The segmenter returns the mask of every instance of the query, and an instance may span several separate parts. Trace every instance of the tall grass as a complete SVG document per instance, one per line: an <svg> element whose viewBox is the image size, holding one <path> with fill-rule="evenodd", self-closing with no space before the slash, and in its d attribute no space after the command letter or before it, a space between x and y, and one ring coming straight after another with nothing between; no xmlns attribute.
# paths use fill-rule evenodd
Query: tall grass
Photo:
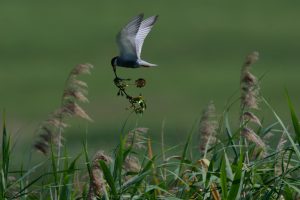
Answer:
<svg viewBox="0 0 300 200"><path fill-rule="evenodd" d="M46 146L34 146L45 155L45 161L25 169L22 165L18 171L10 169L10 162L14 157L11 151L11 139L5 125L5 114L3 118L1 158L1 183L0 191L1 199L60 199L64 200L73 199L133 199L222 199L226 200L241 199L299 199L300 191L300 130L299 121L291 99L286 91L287 107L290 111L293 129L279 117L275 110L263 97L260 93L257 78L249 71L258 58L256 51L247 57L242 69L241 78L241 94L240 98L232 100L222 114L218 115L212 101L204 109L201 117L187 133L185 142L175 146L165 146L164 124L162 130L161 141L155 141L162 147L155 149L147 128L142 127L134 129L128 133L121 132L119 144L110 155L100 149L92 158L88 151L88 143L84 140L82 148L82 153L73 158L69 156L67 148L54 140L42 136L40 142L45 142ZM267 107L274 117L272 123L266 125L258 116L260 112L258 108L263 106ZM230 119L233 104L240 104L240 119ZM74 94L64 92L68 101L79 99ZM271 133L281 135L279 142L270 141L274 138ZM63 121L60 117L59 125L60 126ZM62 102L62 107L66 106Z"/></svg>

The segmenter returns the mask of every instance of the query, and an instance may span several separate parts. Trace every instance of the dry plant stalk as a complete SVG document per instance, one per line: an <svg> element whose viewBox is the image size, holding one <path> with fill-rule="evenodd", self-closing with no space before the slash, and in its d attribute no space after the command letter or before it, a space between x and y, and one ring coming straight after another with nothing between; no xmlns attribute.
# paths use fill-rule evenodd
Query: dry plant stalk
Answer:
<svg viewBox="0 0 300 200"><path fill-rule="evenodd" d="M215 138L216 132L216 128L217 130L218 123L216 120L215 107L213 102L211 101L206 108L206 109L203 110L202 116L200 120L199 127L199 145L198 147L201 154L205 154L209 146L216 142L216 136Z"/></svg>
<svg viewBox="0 0 300 200"><path fill-rule="evenodd" d="M79 75L86 74L90 74L90 70L94 67L90 64L81 64L73 68L68 77L65 86L61 102L61 106L50 115L40 126L37 130L39 137L38 141L35 143L34 147L39 151L46 155L49 151L49 148L53 145L60 147L62 143L62 139L61 134L65 128L69 126L65 123L67 119L73 117L79 117L89 121L92 121L88 114L79 106L77 102L81 102L85 103L88 102L88 98L86 96L88 92L86 83L82 81L77 79Z"/></svg>
<svg viewBox="0 0 300 200"><path fill-rule="evenodd" d="M104 180L104 176L102 171L100 165L99 161L102 160L108 165L112 162L112 158L106 155L105 155L103 151L98 151L95 155L93 159L91 168L92 172L90 182L88 196L88 200L93 200L98 198L96 197L101 197L104 193L106 185L106 181Z"/></svg>

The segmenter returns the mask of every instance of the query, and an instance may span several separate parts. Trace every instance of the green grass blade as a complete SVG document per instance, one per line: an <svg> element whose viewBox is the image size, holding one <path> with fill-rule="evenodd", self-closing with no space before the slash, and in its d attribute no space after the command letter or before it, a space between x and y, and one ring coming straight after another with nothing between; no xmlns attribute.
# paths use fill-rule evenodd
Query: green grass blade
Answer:
<svg viewBox="0 0 300 200"><path fill-rule="evenodd" d="M231 165L227 155L225 151L225 153L224 156L226 165L226 169L227 179L230 179L228 180L232 181L234 177L233 174L231 167Z"/></svg>
<svg viewBox="0 0 300 200"><path fill-rule="evenodd" d="M186 156L189 146L191 142L192 136L194 132L195 127L197 123L200 120L196 120L194 124L193 125L193 126L188 135L185 145L183 150L181 159L178 172L178 176L180 176L181 172Z"/></svg>
<svg viewBox="0 0 300 200"><path fill-rule="evenodd" d="M76 163L80 157L81 155L80 153L72 162L69 166L65 166L65 170L63 174L63 184L62 189L60 195L60 200L66 200L70 199L70 197L72 189L72 178L76 169Z"/></svg>
<svg viewBox="0 0 300 200"><path fill-rule="evenodd" d="M122 173L123 164L124 160L127 157L124 157L124 154L128 155L128 152L125 152L124 147L125 149L126 136L124 139L122 135L120 135L120 143L117 149L117 152L116 152L114 165L113 176L114 181L118 180L120 187L122 183L121 173Z"/></svg>
<svg viewBox="0 0 300 200"><path fill-rule="evenodd" d="M43 165L44 165L44 162L40 163L34 166L19 178L12 183L8 188L8 189L11 188L15 187L19 182L23 181L36 171L37 169ZM49 174L52 174L50 173L46 173L45 176Z"/></svg>
<svg viewBox="0 0 300 200"><path fill-rule="evenodd" d="M87 143L86 140L83 142L84 152L86 164L86 165L89 175L91 181L93 179L92 175L92 171L88 155L87 147Z"/></svg>
<svg viewBox="0 0 300 200"><path fill-rule="evenodd" d="M146 177L147 176L151 173L151 171L148 171L144 172L133 177L124 183L122 187L122 191L124 192L131 188L132 187L138 189L138 188L141 183ZM134 191L136 191L135 189ZM134 192L133 194L135 194Z"/></svg>
<svg viewBox="0 0 300 200"><path fill-rule="evenodd" d="M54 178L54 185L57 186L59 185L58 171L59 171L57 164L57 159L61 159L60 158L56 158L54 151L54 146L52 142L51 141L50 147L51 145L50 151L51 149L51 160L52 170L52 174ZM57 198L59 197L58 190L58 189L59 188L55 187Z"/></svg>
<svg viewBox="0 0 300 200"><path fill-rule="evenodd" d="M286 91L286 95L288 103L288 104L290 111L292 121L296 137L296 139L300 145L300 128L299 121L296 114L294 107L292 103L289 95L287 89Z"/></svg>
<svg viewBox="0 0 300 200"><path fill-rule="evenodd" d="M237 169L236 167L234 178L231 186L230 189L227 199L231 200L240 199L240 193L243 181L243 175L244 173L242 167L243 169L243 163L244 157L242 153L241 152L239 159Z"/></svg>
<svg viewBox="0 0 300 200"><path fill-rule="evenodd" d="M216 159L216 154L214 154L213 157L210 162L208 168L207 172L205 176L205 187L208 188L209 186L211 175L213 174L214 166L214 162Z"/></svg>
<svg viewBox="0 0 300 200"><path fill-rule="evenodd" d="M5 198L5 194L7 186L8 173L10 158L10 138L7 133L6 126L6 121L5 112L3 112L3 119L2 138L2 153L1 151L2 157L2 161L0 171L1 174L0 175L1 180L0 187L1 198Z"/></svg>
<svg viewBox="0 0 300 200"><path fill-rule="evenodd" d="M290 142L291 143L294 150L299 160L300 160L300 152L296 145L294 141L284 124L280 118L275 111L265 99L263 97L263 99L266 104L270 109L273 113L275 117L283 129L285 134L286 134Z"/></svg>
<svg viewBox="0 0 300 200"><path fill-rule="evenodd" d="M224 153L223 158L222 160L220 173L220 177L222 192L222 197L223 197L222 199L226 200L227 198L227 194L228 190L227 185L227 176L226 167L225 152Z"/></svg>
<svg viewBox="0 0 300 200"><path fill-rule="evenodd" d="M145 174L145 175L152 172L151 168L152 168L154 160L156 159L156 156L153 156L153 158L147 162L145 166L141 171L139 174L142 175L140 174ZM132 193L132 196L135 195L139 188L139 187L141 184L143 180L144 179L141 179L135 184L134 189Z"/></svg>
<svg viewBox="0 0 300 200"><path fill-rule="evenodd" d="M2 165L3 175L6 183L8 177L8 173L10 158L10 137L7 133L6 124L6 120L5 111L3 114L3 123L2 140Z"/></svg>
<svg viewBox="0 0 300 200"><path fill-rule="evenodd" d="M229 143L231 144L231 147L236 157L235 161L236 159L237 161L238 155L238 149L237 151L236 146L234 142L232 133L229 123L228 111L223 115L225 115L224 117L225 131L229 139Z"/></svg>
<svg viewBox="0 0 300 200"><path fill-rule="evenodd" d="M114 180L112 175L108 167L104 161L102 160L99 161L104 177L111 189L112 195L113 193L114 198L117 198L117 191L116 189Z"/></svg>

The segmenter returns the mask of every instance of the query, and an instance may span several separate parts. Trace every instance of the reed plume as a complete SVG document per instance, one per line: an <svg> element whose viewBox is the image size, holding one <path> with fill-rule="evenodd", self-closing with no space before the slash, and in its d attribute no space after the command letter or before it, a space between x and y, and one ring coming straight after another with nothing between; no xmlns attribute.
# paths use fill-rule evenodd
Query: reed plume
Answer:
<svg viewBox="0 0 300 200"><path fill-rule="evenodd" d="M277 153L278 151L278 156L276 160L277 161L274 167L274 172L276 176L280 176L286 170L287 166L288 154L285 152L283 150L287 142L286 135L287 134L283 133L282 134L276 148ZM290 164L289 167L291 167Z"/></svg>
<svg viewBox="0 0 300 200"><path fill-rule="evenodd" d="M263 149L265 149L266 145L263 141L252 129L248 128L246 128L246 127L242 129L241 134L243 136L249 141L253 142L254 143L258 146Z"/></svg>
<svg viewBox="0 0 300 200"><path fill-rule="evenodd" d="M124 162L124 166L123 166L126 172L134 172L136 173L140 171L141 167L141 165L138 158L136 156L130 155L131 156L127 156Z"/></svg>
<svg viewBox="0 0 300 200"><path fill-rule="evenodd" d="M216 116L214 103L211 101L203 111L202 116L199 123L199 147L198 147L201 154L205 155L207 150L209 147L211 145L216 142L216 136L215 138L216 132L216 128L217 130L218 123L216 120Z"/></svg>
<svg viewBox="0 0 300 200"><path fill-rule="evenodd" d="M250 122L254 122L253 123L258 125L261 127L262 127L262 125L259 118L251 112L247 111L245 113L244 111L242 118L243 116L243 121L248 122L246 121Z"/></svg>
<svg viewBox="0 0 300 200"><path fill-rule="evenodd" d="M140 127L132 130L127 134L126 145L127 148L130 147L137 149L146 149L147 139L148 138L144 136L147 134L147 133L149 129L147 128Z"/></svg>
<svg viewBox="0 0 300 200"><path fill-rule="evenodd" d="M147 128L140 127L132 130L128 132L126 140L126 145L125 143L126 148L130 148L132 150L131 151L130 155L127 155L124 161L123 166L123 170L127 173L137 173L140 171L141 167L140 161L139 161L138 157L135 156L135 152L137 152L141 150L142 149L146 149L147 143L147 139L146 135L149 129ZM127 175L124 177L126 181L131 177L131 175Z"/></svg>
<svg viewBox="0 0 300 200"><path fill-rule="evenodd" d="M248 123L250 122L262 127L260 119L251 111L259 109L258 105L259 101L259 92L260 88L256 77L250 72L252 65L256 63L259 58L259 53L255 51L247 56L243 65L241 72L240 82L241 92L241 114L240 118L241 134L245 139L245 144L247 147L247 141L254 142L259 149L255 148L253 152L253 156L256 157L264 154L261 154L262 150L265 153L266 145L263 141L252 129L253 128L248 127Z"/></svg>
<svg viewBox="0 0 300 200"><path fill-rule="evenodd" d="M108 165L112 163L112 158L106 155L105 154L103 151L98 151L94 156L92 163L91 169L92 173L91 173L89 189L88 196L88 200L95 200L102 196L104 194L106 185L106 181L105 181L103 173L101 169L99 161L102 160Z"/></svg>
<svg viewBox="0 0 300 200"><path fill-rule="evenodd" d="M259 53L255 51L254 51L246 57L246 59L242 68L241 75L240 86L241 84L241 105L242 109L248 108L249 109L253 108L256 109L258 108L258 100L259 88L256 77L250 72L250 70L253 64L257 61L259 57Z"/></svg>
<svg viewBox="0 0 300 200"><path fill-rule="evenodd" d="M87 85L84 81L78 80L78 76L84 74L90 74L90 70L94 67L89 64L80 64L73 68L68 77L66 81L65 87L62 96L61 102L61 106L57 109L38 127L37 132L39 136L38 140L34 146L37 150L45 154L49 153L49 148L53 145L60 147L63 139L61 135L64 129L68 126L66 122L68 118L75 117L79 117L89 121L92 121L88 114L78 104L79 101L84 103L88 102L88 98L86 96L88 92L87 89Z"/></svg>

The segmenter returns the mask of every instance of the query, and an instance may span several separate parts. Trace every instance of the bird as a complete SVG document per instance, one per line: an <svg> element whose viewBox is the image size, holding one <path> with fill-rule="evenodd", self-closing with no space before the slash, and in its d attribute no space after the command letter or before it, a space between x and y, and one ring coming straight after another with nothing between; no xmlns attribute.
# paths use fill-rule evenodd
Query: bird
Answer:
<svg viewBox="0 0 300 200"><path fill-rule="evenodd" d="M158 15L152 16L148 18L143 20L145 14L141 13L133 18L129 23L120 30L116 37L116 41L118 46L119 52L119 56L116 56L111 59L111 64L113 68L114 72L117 78L116 71L116 66L121 67L130 68L151 67L158 66L158 65L150 63L141 59L141 53L143 44L145 39L151 30L157 20Z"/></svg>

